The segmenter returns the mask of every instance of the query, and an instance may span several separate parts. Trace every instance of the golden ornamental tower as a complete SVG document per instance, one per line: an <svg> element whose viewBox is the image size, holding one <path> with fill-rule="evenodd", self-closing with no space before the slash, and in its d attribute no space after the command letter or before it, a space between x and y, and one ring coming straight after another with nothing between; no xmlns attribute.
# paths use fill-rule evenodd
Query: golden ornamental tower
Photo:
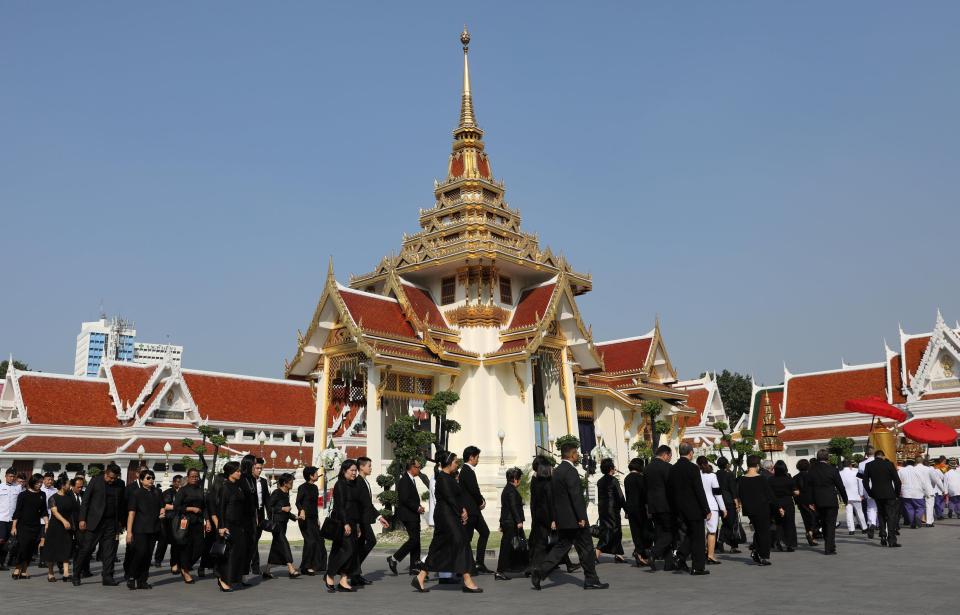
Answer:
<svg viewBox="0 0 960 615"><path fill-rule="evenodd" d="M784 450L784 445L778 434L776 422L770 402L769 393L764 393L764 400L760 444L760 449L765 452L776 452Z"/></svg>

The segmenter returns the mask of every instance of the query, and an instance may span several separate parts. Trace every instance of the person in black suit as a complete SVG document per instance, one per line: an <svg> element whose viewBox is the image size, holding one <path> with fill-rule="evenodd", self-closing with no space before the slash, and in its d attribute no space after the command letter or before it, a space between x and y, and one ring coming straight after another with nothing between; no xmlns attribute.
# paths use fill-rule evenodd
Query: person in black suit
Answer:
<svg viewBox="0 0 960 615"><path fill-rule="evenodd" d="M461 488L464 493L464 501L468 514L468 519L466 529L468 542L472 542L474 530L478 535L475 562L475 574L488 574L492 572L483 564L489 535L489 530L481 512L485 507L485 500L482 496L478 484L475 468L479 461L480 449L474 446L467 446L464 451L463 458L464 462L460 470L459 480Z"/></svg>
<svg viewBox="0 0 960 615"><path fill-rule="evenodd" d="M94 549L99 545L102 565L102 584L108 586L119 585L113 577L117 548L117 539L124 526L123 519L126 512L123 483L119 480L120 468L115 464L109 464L103 473L96 476L89 483L83 496L78 521L78 528L81 534L80 546L74 567L75 571L84 572L89 565ZM81 585L81 574L74 574L72 581L74 586Z"/></svg>
<svg viewBox="0 0 960 615"><path fill-rule="evenodd" d="M678 521L683 524L685 531L684 541L679 545L676 557L676 567L687 571L686 557L690 556L692 565L689 570L692 575L704 575L710 573L706 569L706 549L704 527L704 521L710 519L712 513L707 502L700 470L693 462L693 448L690 444L683 442L679 445L679 460L671 468L668 477L668 486L671 506Z"/></svg>
<svg viewBox="0 0 960 615"><path fill-rule="evenodd" d="M838 469L829 464L829 452L825 449L820 449L817 454L817 462L813 464L807 474L804 487L808 490L808 500L814 502L807 506L812 506L821 522L826 555L836 554L835 536L836 522L839 507L838 502L838 494L845 504L849 503Z"/></svg>
<svg viewBox="0 0 960 615"><path fill-rule="evenodd" d="M417 566L420 561L421 554L420 535L421 516L425 510L422 505L417 485L422 465L418 459L412 459L407 461L404 474L400 477L396 484L397 498L396 518L403 526L407 534L407 539L393 555L387 557L387 564L394 575L398 574L398 562L409 555L410 559L409 574L413 575L417 574Z"/></svg>
<svg viewBox="0 0 960 615"><path fill-rule="evenodd" d="M255 490L257 524L250 549L252 575L261 573L259 546L259 542L263 532L262 524L268 516L268 507L270 495L269 484L266 479L261 476L265 459L255 458L250 473Z"/></svg>
<svg viewBox="0 0 960 615"><path fill-rule="evenodd" d="M535 589L540 590L543 578L558 565L572 546L576 548L585 578L584 589L605 589L609 587L609 583L601 583L596 573L595 556L580 475L575 466L579 459L579 443L567 442L561 448L562 461L553 473L551 486L558 538L557 542L551 549L538 567L533 567L531 571L531 583Z"/></svg>
<svg viewBox="0 0 960 615"><path fill-rule="evenodd" d="M894 465L885 458L885 453L881 450L877 450L874 455L874 460L866 464L864 471L863 484L866 492L876 503L879 522L879 533L881 540L881 545L895 548L903 546L898 542L895 525L898 514L897 501L901 487L901 481Z"/></svg>
<svg viewBox="0 0 960 615"><path fill-rule="evenodd" d="M358 538L358 551L355 570L351 578L351 586L357 586L372 585L372 581L362 575L362 564L377 543L376 537L372 525L379 521L384 526L388 525L380 515L373 503L372 490L367 479L372 473L372 460L368 457L362 456L357 458L358 471L357 486L357 494L359 501L361 532Z"/></svg>
<svg viewBox="0 0 960 615"><path fill-rule="evenodd" d="M795 484L799 494L794 498L797 510L799 509L805 530L806 539L809 546L819 546L815 539L818 526L815 510L812 506L813 502L810 498L811 494L806 487L807 480L810 467L810 461L806 459L801 459L796 463L797 472L794 476Z"/></svg>
<svg viewBox="0 0 960 615"><path fill-rule="evenodd" d="M736 493L736 478L734 474L729 468L729 460L724 457L719 457L716 462L718 470L716 474L725 508L729 512L722 520L720 536L718 540L717 551L723 553L725 549L724 544L729 545L731 553L740 553L738 537L739 531L739 515L734 513L736 509L735 501Z"/></svg>
<svg viewBox="0 0 960 615"><path fill-rule="evenodd" d="M305 481L298 487L295 503L298 513L298 525L304 540L300 569L301 573L310 576L326 569L327 554L324 540L320 534L319 517L319 489L316 484L319 479L319 469L314 466L309 466L302 471Z"/></svg>
<svg viewBox="0 0 960 615"><path fill-rule="evenodd" d="M667 445L661 445L657 450L654 458L646 467L644 471L647 499L647 509L653 521L655 534L654 543L649 559L650 570L656 572L656 559L664 559L664 570L669 571L675 568L674 560L668 555L674 539L674 517L670 504L667 485L671 468L670 462L672 455L672 450Z"/></svg>
<svg viewBox="0 0 960 615"><path fill-rule="evenodd" d="M549 550L551 537L556 529L556 517L553 503L552 478L553 468L552 459L542 456L537 456L532 463L533 476L530 483L530 505L532 520L529 538L530 566L529 570L539 566ZM582 566L572 563L567 553L559 563L565 564L567 572L572 573L578 571Z"/></svg>
<svg viewBox="0 0 960 615"><path fill-rule="evenodd" d="M180 559L179 546L173 539L172 534L173 529L172 525L174 508L174 501L182 483L182 475L175 475L171 482L171 487L162 492L163 507L166 512L165 520L161 524L161 528L156 544L156 550L154 556L155 565L158 567L162 565L168 545L170 549L170 574L179 574L179 563Z"/></svg>
<svg viewBox="0 0 960 615"><path fill-rule="evenodd" d="M229 548L226 559L219 563L218 586L222 592L231 592L236 584L244 584L243 578L249 571L250 558L249 550L256 527L255 492L251 499L250 491L243 486L242 463L231 461L223 465L222 474L224 480L220 483L214 499L217 505L216 518L218 525L218 535L229 542Z"/></svg>
<svg viewBox="0 0 960 615"><path fill-rule="evenodd" d="M521 560L527 552L514 549L514 538L523 538L523 526L525 519L522 499L517 487L519 486L522 472L519 468L512 468L506 471L506 484L501 493L500 524L502 535L501 544L495 576L495 580L511 580L506 572L523 570L527 564Z"/></svg>
<svg viewBox="0 0 960 615"><path fill-rule="evenodd" d="M140 488L139 474L144 471L150 469L145 465L141 464L134 475L130 483L123 487L123 506L126 506L132 494L136 493L136 490ZM125 579L131 578L132 571L130 567L131 563L126 551L121 561ZM121 524L121 532L125 531L126 525L126 511L123 512ZM117 482L122 484L122 480ZM130 478L129 471L128 478ZM118 557L118 561L121 559Z"/></svg>
<svg viewBox="0 0 960 615"><path fill-rule="evenodd" d="M128 589L151 589L148 579L151 559L159 532L164 509L162 503L162 494L154 488L155 474L150 470L142 470L139 475L137 483L139 486L130 491L127 501L126 544L128 549L126 559L128 572L127 585Z"/></svg>
<svg viewBox="0 0 960 615"><path fill-rule="evenodd" d="M634 545L633 557L637 567L645 566L649 563L644 557L646 550L649 546L649 536L647 530L648 519L646 507L646 486L643 472L644 466L644 460L640 458L633 458L628 465L629 474L624 478L625 502L624 508L628 519Z"/></svg>

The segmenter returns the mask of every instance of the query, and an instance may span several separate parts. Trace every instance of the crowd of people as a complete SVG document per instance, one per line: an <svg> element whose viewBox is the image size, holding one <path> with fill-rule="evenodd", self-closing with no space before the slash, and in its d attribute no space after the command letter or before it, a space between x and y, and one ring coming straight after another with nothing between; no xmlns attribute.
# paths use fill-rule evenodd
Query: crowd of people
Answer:
<svg viewBox="0 0 960 615"><path fill-rule="evenodd" d="M409 460L397 481L393 523L407 534L404 543L386 558L394 577L405 558L413 590L427 593L430 572L440 583L460 583L464 593L480 593L476 575L492 574L497 581L509 581L515 573L525 575L536 590L562 564L568 572L584 571L584 589L607 589L597 574L597 564L605 554L624 564L623 512L633 539L632 563L638 567L705 575L718 563L717 552L740 553L747 540L744 522L753 530L748 550L758 566L770 566L771 550L794 552L798 545L797 511L808 546L823 541L825 554L835 554L840 501L845 504L847 530L852 536L857 530L886 547L899 547L901 528L931 527L937 519L960 514L960 470L955 459L907 460L902 467L868 447L864 460L835 466L824 449L814 458L800 460L792 476L785 462L748 456L746 472L738 476L727 459L694 458L693 448L682 443L675 463L671 447L660 446L651 460L633 459L621 486L614 460L602 459L597 487L598 519L590 524L577 444L563 445L559 464L545 455L534 459L529 485L529 534L521 489L525 477L519 468L507 469L500 499L500 549L494 571L484 565L490 531L481 512L487 507L475 474L481 451L470 445L461 458L447 450L435 454L433 479L425 482L420 460ZM293 492L294 474L280 474L273 489L262 474L263 460L249 454L240 461L229 461L207 486L198 469L174 477L169 489L158 489L154 472L145 468L127 485L113 463L87 482L85 476L19 475L9 468L0 484L0 570L12 569L13 580L30 579L29 566L36 558L51 583L60 578L75 585L92 576L90 562L97 556L102 584L115 587L119 540L124 540L123 579L130 590L150 589L150 568L161 565L169 548L169 571L189 585L212 570L223 593L250 585L251 575L274 580L273 567L285 568L289 579L321 575L327 592L352 592L371 583L362 570L377 541L376 525L391 526L373 504L370 458L343 461L332 491L332 508L321 522L320 472L315 466L303 469L303 482ZM298 566L287 538L289 522L297 522L304 541ZM421 559L421 518L435 529L425 559ZM264 532L272 537L266 561L261 563L258 545ZM430 487L426 507L419 486ZM575 564L568 555L573 548L579 555Z"/></svg>

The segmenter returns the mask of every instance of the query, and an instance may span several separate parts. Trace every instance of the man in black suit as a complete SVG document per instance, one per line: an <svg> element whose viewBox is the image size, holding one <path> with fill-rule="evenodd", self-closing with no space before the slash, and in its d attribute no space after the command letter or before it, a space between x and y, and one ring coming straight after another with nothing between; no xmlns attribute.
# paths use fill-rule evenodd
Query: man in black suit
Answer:
<svg viewBox="0 0 960 615"><path fill-rule="evenodd" d="M664 571L675 569L674 559L669 556L669 551L674 539L674 516L670 504L668 494L668 481L671 468L670 462L672 455L672 450L667 445L661 445L657 450L654 458L647 466L644 471L644 475L647 492L647 508L653 522L655 532L654 543L649 560L650 571L656 571L656 559L664 558Z"/></svg>
<svg viewBox="0 0 960 615"><path fill-rule="evenodd" d="M419 460L413 459L407 462L404 474L399 479L396 484L397 496L396 518L403 525L407 535L407 539L395 553L387 558L387 564L394 575L398 574L397 568L398 562L409 554L410 560L409 574L413 575L418 573L416 565L421 559L420 530L421 516L424 512L417 486L421 467Z"/></svg>
<svg viewBox="0 0 960 615"><path fill-rule="evenodd" d="M126 514L123 483L118 478L121 470L116 464L109 464L103 473L98 475L91 480L84 493L78 518L78 527L81 545L74 563L74 571L84 571L88 566L95 547L99 545L102 565L102 584L106 586L117 586L117 581L113 578L116 558L118 539L123 527ZM74 574L72 581L74 585L81 585L81 574Z"/></svg>
<svg viewBox="0 0 960 615"><path fill-rule="evenodd" d="M876 503L879 522L879 533L881 540L881 545L896 548L902 546L898 541L895 525L898 514L897 502L901 487L901 481L894 465L886 459L884 451L876 450L873 461L867 463L864 469L863 483L865 491Z"/></svg>
<svg viewBox="0 0 960 615"><path fill-rule="evenodd" d="M601 583L596 572L595 554L580 476L575 466L579 459L579 444L567 442L561 448L562 461L554 471L551 486L558 537L558 541L547 554L539 565L531 567L531 583L535 589L540 590L542 579L559 564L572 547L576 548L585 578L584 589L605 589L609 587L609 583Z"/></svg>
<svg viewBox="0 0 960 615"><path fill-rule="evenodd" d="M257 521L255 535L253 542L251 557L251 572L254 574L259 574L261 570L260 565L259 542L263 532L262 525L267 516L267 505L270 497L269 484L267 480L262 477L262 473L265 460L257 457L251 471L256 490L257 513Z"/></svg>
<svg viewBox="0 0 960 615"><path fill-rule="evenodd" d="M351 586L372 585L372 581L362 575L361 567L364 561L377 543L372 525L379 520L385 527L387 525L373 504L372 490L367 479L372 473L372 460L368 457L362 456L357 458L358 469L357 488L357 495L360 501L360 514L361 518L360 527L361 533L358 539L359 551L354 571L351 577Z"/></svg>
<svg viewBox="0 0 960 615"><path fill-rule="evenodd" d="M463 458L464 462L459 472L459 482L464 495L464 504L468 514L466 529L467 541L472 541L474 530L478 535L475 562L475 574L490 574L493 572L485 566L484 561L487 543L489 536L489 529L482 515L482 511L485 507L485 500L482 496L478 484L475 468L479 461L480 449L475 446L467 446L464 451Z"/></svg>
<svg viewBox="0 0 960 615"><path fill-rule="evenodd" d="M829 555L836 554L835 534L838 511L838 494L846 505L848 501L838 469L829 464L829 452L825 449L820 449L817 454L817 462L812 465L806 476L805 487L808 491L811 510L815 511L822 524L825 548L825 554Z"/></svg>
<svg viewBox="0 0 960 615"><path fill-rule="evenodd" d="M686 557L691 556L692 566L691 575L705 575L710 573L706 569L706 552L704 522L710 518L711 512L707 501L699 468L692 462L693 448L689 443L680 443L679 448L679 460L670 470L668 478L668 485L671 507L677 520L682 523L685 530L685 536L677 551L676 566L681 569L687 570Z"/></svg>
<svg viewBox="0 0 960 615"><path fill-rule="evenodd" d="M718 539L717 550L722 553L724 552L724 542L730 546L730 553L740 553L738 535L739 514L734 514L737 510L735 502L736 486L736 478L734 474L729 468L729 460L722 456L716 461L718 469L716 474L725 508L728 512L727 516L722 519L722 530L720 535L723 541Z"/></svg>

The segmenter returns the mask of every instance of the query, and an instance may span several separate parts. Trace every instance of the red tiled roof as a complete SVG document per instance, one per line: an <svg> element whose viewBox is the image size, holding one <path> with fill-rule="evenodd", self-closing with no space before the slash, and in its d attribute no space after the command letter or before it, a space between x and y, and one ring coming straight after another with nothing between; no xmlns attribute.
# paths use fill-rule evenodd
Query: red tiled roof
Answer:
<svg viewBox="0 0 960 615"><path fill-rule="evenodd" d="M444 351L457 354L462 354L476 356L476 353L467 350L461 347L458 343L447 340L440 340L440 345Z"/></svg>
<svg viewBox="0 0 960 615"><path fill-rule="evenodd" d="M703 412L705 411L707 402L709 395L709 390L702 388L693 388L691 389L683 389L680 391L687 393L688 396L686 404L697 411L697 421L702 420Z"/></svg>
<svg viewBox="0 0 960 615"><path fill-rule="evenodd" d="M412 338L416 338L416 333L405 317L399 302L389 298L376 298L368 294L364 294L354 291L341 289L340 295L347 307L353 320L365 330L373 331Z"/></svg>
<svg viewBox="0 0 960 615"><path fill-rule="evenodd" d="M403 284L403 289L415 314L427 325L434 328L448 329L449 328L445 320L437 306L428 293L422 289L414 286Z"/></svg>
<svg viewBox="0 0 960 615"><path fill-rule="evenodd" d="M283 425L314 426L315 403L309 386L299 384L258 380L200 373L183 370L183 377L201 416L217 422L256 423Z"/></svg>
<svg viewBox="0 0 960 615"><path fill-rule="evenodd" d="M588 376L588 382L591 386L595 386L617 388L627 386L637 386L633 378L606 379Z"/></svg>
<svg viewBox="0 0 960 615"><path fill-rule="evenodd" d="M890 359L888 367L890 374L892 403L897 404L905 403L906 399L902 391L902 370L901 357L899 354L894 356Z"/></svg>
<svg viewBox="0 0 960 615"><path fill-rule="evenodd" d="M862 424L816 428L790 429L780 431L779 436L785 442L812 441L828 441L832 438L837 437L860 437L867 436L870 431L870 421Z"/></svg>
<svg viewBox="0 0 960 615"><path fill-rule="evenodd" d="M847 412L843 406L846 400L872 396L886 397L886 366L861 369L849 369L819 374L800 375L790 378L787 385L787 394L785 418L833 415Z"/></svg>
<svg viewBox="0 0 960 615"><path fill-rule="evenodd" d="M434 363L438 362L438 358L424 347L404 346L375 343L373 345L375 352L392 356L430 362Z"/></svg>
<svg viewBox="0 0 960 615"><path fill-rule="evenodd" d="M116 388L121 405L121 410L126 410L128 405L132 406L136 401L149 380L159 367L155 365L143 366L120 364L112 364L108 370Z"/></svg>
<svg viewBox="0 0 960 615"><path fill-rule="evenodd" d="M651 348L652 336L627 341L597 344L596 347L603 359L605 373L612 373L642 370L645 364Z"/></svg>
<svg viewBox="0 0 960 615"><path fill-rule="evenodd" d="M529 342L525 339L516 339L501 343L501 347L488 354L492 355L507 354L514 352L519 352L523 350Z"/></svg>
<svg viewBox="0 0 960 615"><path fill-rule="evenodd" d="M164 379L161 379L156 385L152 392L147 396L138 411L138 415L142 415L154 402L157 397L163 389L166 383Z"/></svg>
<svg viewBox="0 0 960 615"><path fill-rule="evenodd" d="M557 284L547 284L531 289L525 290L521 295L508 329L512 329L536 325L546 312Z"/></svg>
<svg viewBox="0 0 960 615"><path fill-rule="evenodd" d="M922 336L906 340L904 347L904 358L908 385L912 383L912 376L916 374L918 368L924 353L932 336Z"/></svg>
<svg viewBox="0 0 960 615"><path fill-rule="evenodd" d="M98 454L103 455L115 453L117 449L125 442L121 439L74 437L42 436L27 436L6 450L5 453L16 452L74 454Z"/></svg>
<svg viewBox="0 0 960 615"><path fill-rule="evenodd" d="M99 379L82 380L73 378L61 378L45 376L35 376L24 373L19 376L18 383L29 421L36 424L53 424L114 427L118 424L107 381Z"/></svg>

